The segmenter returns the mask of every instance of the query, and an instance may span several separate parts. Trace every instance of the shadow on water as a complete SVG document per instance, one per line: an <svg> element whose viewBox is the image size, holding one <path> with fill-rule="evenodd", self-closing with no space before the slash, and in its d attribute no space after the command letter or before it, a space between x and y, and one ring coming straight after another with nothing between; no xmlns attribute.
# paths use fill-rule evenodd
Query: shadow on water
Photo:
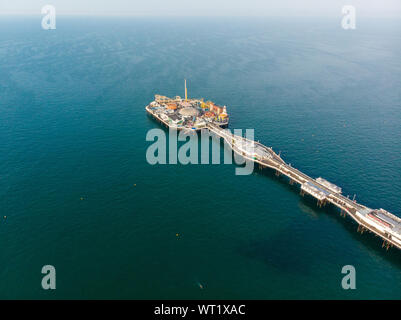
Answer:
<svg viewBox="0 0 401 320"><path fill-rule="evenodd" d="M316 219L316 221L311 221L310 226L306 231L299 232L295 225L290 226L285 232L281 232L274 237L264 240L252 242L246 246L239 249L240 253L245 256L258 259L273 267L286 272L307 274L311 272L309 266L313 264L313 260L329 258L334 255L339 264L346 265L348 259L353 257L344 251L340 244L333 249L327 251L323 251L310 245L310 244L320 240L316 238L316 229L324 230L327 224L328 229L333 221L339 224L351 235L352 239L362 244L369 252L374 254L387 261L395 267L401 269L401 251L396 248L391 248L387 251L382 246L382 239L372 233L368 232L361 234L357 232L358 225L352 218L340 216L340 210L332 204L327 205L321 208L316 206L316 200L308 195L301 198L302 207L301 211ZM279 185L299 195L299 186L296 184L290 186L288 177L282 176L276 176L273 169L263 168L256 173L272 178ZM328 221L317 220L323 215L329 217ZM306 259L305 252L312 252ZM315 227L318 222L319 226Z"/></svg>
<svg viewBox="0 0 401 320"><path fill-rule="evenodd" d="M276 269L281 272L300 275L308 275L313 273L312 269L310 267L313 263L310 258L318 257L314 255L306 258L303 253L309 250L309 241L298 241L298 237L292 237L291 233L296 231L296 229L288 228L285 233L280 233L272 238L255 241L253 241L243 246L238 248L238 252L243 256L249 259L256 259Z"/></svg>
<svg viewBox="0 0 401 320"><path fill-rule="evenodd" d="M388 250L382 247L383 240L378 236L373 233L366 231L362 234L358 232L358 225L353 219L348 216L344 217L340 216L340 210L331 204L324 209L324 213L332 220L334 220L340 224L344 229L348 231L353 240L357 241L367 249L368 251L377 255L389 262L397 268L401 269L401 250L393 247Z"/></svg>

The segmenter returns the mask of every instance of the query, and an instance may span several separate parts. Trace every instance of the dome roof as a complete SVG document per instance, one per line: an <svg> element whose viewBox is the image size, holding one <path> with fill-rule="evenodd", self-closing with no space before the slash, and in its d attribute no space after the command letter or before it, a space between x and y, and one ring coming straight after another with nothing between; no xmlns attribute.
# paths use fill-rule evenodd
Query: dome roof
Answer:
<svg viewBox="0 0 401 320"><path fill-rule="evenodd" d="M192 107L187 107L180 109L179 112L182 116L197 116L198 114L198 110Z"/></svg>

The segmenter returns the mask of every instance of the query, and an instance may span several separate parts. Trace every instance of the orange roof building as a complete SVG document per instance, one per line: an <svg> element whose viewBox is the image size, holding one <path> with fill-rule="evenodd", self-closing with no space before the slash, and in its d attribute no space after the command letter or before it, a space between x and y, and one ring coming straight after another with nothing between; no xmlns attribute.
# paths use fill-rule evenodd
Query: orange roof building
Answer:
<svg viewBox="0 0 401 320"><path fill-rule="evenodd" d="M167 103L167 109L172 110L176 110L177 108L177 104L173 103L169 103L168 105Z"/></svg>
<svg viewBox="0 0 401 320"><path fill-rule="evenodd" d="M217 114L223 113L224 109L223 107L218 106L213 103L210 103L209 106L209 110L215 112Z"/></svg>

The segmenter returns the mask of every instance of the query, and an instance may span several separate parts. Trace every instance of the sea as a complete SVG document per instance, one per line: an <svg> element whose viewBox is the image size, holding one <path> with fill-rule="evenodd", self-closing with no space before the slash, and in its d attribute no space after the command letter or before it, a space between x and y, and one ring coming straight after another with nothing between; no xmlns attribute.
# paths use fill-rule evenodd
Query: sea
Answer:
<svg viewBox="0 0 401 320"><path fill-rule="evenodd" d="M315 178L322 177L341 187L344 194L371 208L383 208L401 217L401 19L359 18L355 30L341 28L341 18L237 17L134 17L59 16L55 31L41 28L42 16L0 16L0 299L401 299L401 251L394 248L386 251L380 238L368 233L359 234L355 223L332 206L318 207L312 198L299 196L299 187L267 170L255 170L249 175L235 175L236 164L150 164L145 155L152 142L146 140L147 132L156 128L168 131L146 114L145 107L158 94L169 96L184 95L184 78L187 82L189 97L204 98L226 106L230 117L229 129L254 129L255 139L272 148L288 163ZM56 273L56 289L44 290L42 267L52 265ZM343 289L344 266L355 267L355 289Z"/></svg>

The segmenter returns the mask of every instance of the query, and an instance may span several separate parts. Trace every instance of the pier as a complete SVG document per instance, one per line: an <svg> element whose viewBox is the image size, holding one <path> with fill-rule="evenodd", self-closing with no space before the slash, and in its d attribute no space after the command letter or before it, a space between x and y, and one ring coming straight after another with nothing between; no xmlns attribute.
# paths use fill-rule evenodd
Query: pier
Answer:
<svg viewBox="0 0 401 320"><path fill-rule="evenodd" d="M328 204L332 204L340 210L340 215L343 217L350 216L358 225L357 231L361 233L368 231L381 238L383 242L382 247L387 249L394 247L401 249L401 218L383 209L371 209L359 203L354 199L344 196L341 188L321 177L315 179L288 164L282 159L280 155L275 153L272 148L257 142L238 135L234 135L230 130L226 129L228 122L218 123L208 120L201 126L197 128L176 127L169 122L167 117L163 117L164 113L158 113L147 106L146 111L156 120L167 127L191 132L195 132L201 130L208 130L213 134L225 140L228 146L237 154L249 161L251 161L263 168L269 168L275 171L276 176L282 175L287 177L291 186L295 183L300 185L300 196L308 195L316 199L316 203L318 207L322 207Z"/></svg>
<svg viewBox="0 0 401 320"><path fill-rule="evenodd" d="M306 193L317 200L317 206L322 207L329 203L340 209L340 215L345 217L347 215L353 219L358 225L357 231L362 233L366 231L371 232L383 240L382 247L388 249L393 246L401 250L401 219L398 217L383 209L372 209L356 202L343 195L341 188L320 177L316 179L314 179L288 164L277 154L269 147L267 147L258 142L250 140L244 137L232 134L229 130L221 128L212 123L208 123L207 127L210 132L224 139L233 151L245 159L258 164L263 168L269 168L275 171L277 176L282 175L287 176L291 184L296 183L300 185L300 193L303 197Z"/></svg>

